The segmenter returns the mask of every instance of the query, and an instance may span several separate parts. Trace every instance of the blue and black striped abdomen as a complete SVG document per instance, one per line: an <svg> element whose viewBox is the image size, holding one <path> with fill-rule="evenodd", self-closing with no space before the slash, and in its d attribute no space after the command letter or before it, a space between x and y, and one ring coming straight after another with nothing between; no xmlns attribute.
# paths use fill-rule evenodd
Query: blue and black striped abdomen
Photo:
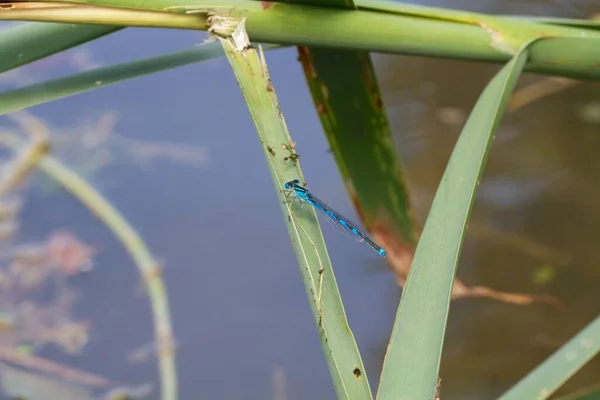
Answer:
<svg viewBox="0 0 600 400"><path fill-rule="evenodd" d="M367 243L382 256L387 256L386 251L375 243L368 235L365 231L360 228L354 223L344 217L328 206L322 201L311 194L309 190L301 186L298 179L284 183L284 188L288 190L293 190L294 195L301 201L303 201L311 205L323 214L333 227L338 231L354 241Z"/></svg>

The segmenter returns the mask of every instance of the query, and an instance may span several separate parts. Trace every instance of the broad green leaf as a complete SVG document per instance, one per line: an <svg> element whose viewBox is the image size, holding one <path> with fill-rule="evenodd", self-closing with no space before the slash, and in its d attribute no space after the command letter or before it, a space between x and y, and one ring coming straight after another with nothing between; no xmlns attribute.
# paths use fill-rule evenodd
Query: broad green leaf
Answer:
<svg viewBox="0 0 600 400"><path fill-rule="evenodd" d="M386 400L397 400L434 399L435 390L453 283L468 219L475 196L476 189L486 161L494 136L510 95L526 63L529 51L525 48L498 72L484 90L471 113L451 156L437 192L416 251L399 306L391 338L385 358L377 399Z"/></svg>
<svg viewBox="0 0 600 400"><path fill-rule="evenodd" d="M46 23L34 23L21 24L0 31L0 73L35 61L116 31L123 28L113 26L91 25L81 25Z"/></svg>
<svg viewBox="0 0 600 400"><path fill-rule="evenodd" d="M598 317L545 361L503 395L499 400L519 400L523 399L542 400L549 398L554 392L572 376L600 351L600 317ZM587 399L590 397L573 397L573 399Z"/></svg>
<svg viewBox="0 0 600 400"><path fill-rule="evenodd" d="M412 211L403 173L398 158L376 76L368 53L307 48L299 48L300 57L317 112L349 195L364 225L373 235L375 240L388 251L390 263L401 263L411 258L420 231ZM405 267L398 265L399 270Z"/></svg>
<svg viewBox="0 0 600 400"><path fill-rule="evenodd" d="M404 178L391 133L377 78L369 53L361 51L352 51L300 46L298 51L315 107L346 188L363 224L388 253L390 263L400 263L411 258L417 240L419 228L414 219ZM353 8L354 4L350 1L330 0L328 4L334 6ZM305 5L309 0L301 0ZM406 266L398 266L399 271Z"/></svg>
<svg viewBox="0 0 600 400"><path fill-rule="evenodd" d="M304 180L294 148L268 72L264 56L248 45L243 36L244 30L240 28L233 35L235 39L223 39L222 43L257 129L260 141L283 212L290 237L299 265L309 302L333 383L339 399L370 399L372 396L361 358L355 340L348 324L334 273L314 209L308 205L297 210L284 190L284 183L294 179Z"/></svg>
<svg viewBox="0 0 600 400"><path fill-rule="evenodd" d="M213 59L224 55L221 46L216 43L210 43L187 50L107 67L102 67L67 77L40 83L10 91L0 93L0 115L91 90L107 86L115 83L161 71L186 65L192 63Z"/></svg>

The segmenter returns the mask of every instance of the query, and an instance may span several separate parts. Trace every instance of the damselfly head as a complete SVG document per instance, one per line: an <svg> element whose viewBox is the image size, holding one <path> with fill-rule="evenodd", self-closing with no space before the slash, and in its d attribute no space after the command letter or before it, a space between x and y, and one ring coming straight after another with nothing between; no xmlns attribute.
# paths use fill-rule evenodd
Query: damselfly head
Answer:
<svg viewBox="0 0 600 400"><path fill-rule="evenodd" d="M297 179L295 179L293 180L288 182L284 184L284 188L288 190L293 189L295 185L299 185L300 183L301 182Z"/></svg>

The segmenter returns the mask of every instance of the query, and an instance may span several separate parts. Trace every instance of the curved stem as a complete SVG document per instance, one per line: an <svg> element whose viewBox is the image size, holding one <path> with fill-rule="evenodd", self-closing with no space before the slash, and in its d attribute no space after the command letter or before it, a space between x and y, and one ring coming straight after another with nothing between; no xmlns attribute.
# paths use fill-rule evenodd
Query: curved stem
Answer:
<svg viewBox="0 0 600 400"><path fill-rule="evenodd" d="M165 285L161 277L161 268L140 236L112 204L108 202L100 193L87 182L52 156L47 155L40 158L38 165L39 169L86 205L112 232L127 250L134 260L145 282L150 300L154 323L157 346L157 354L161 383L162 400L175 400L177 396L177 380L171 319Z"/></svg>
<svg viewBox="0 0 600 400"><path fill-rule="evenodd" d="M49 148L49 133L46 127L33 116L27 112L22 111L7 115L23 128L22 129L30 134L31 138L28 143L20 148L13 160L5 165L5 173L0 181L0 197L5 195L14 189L32 169L34 169L43 155L46 154Z"/></svg>

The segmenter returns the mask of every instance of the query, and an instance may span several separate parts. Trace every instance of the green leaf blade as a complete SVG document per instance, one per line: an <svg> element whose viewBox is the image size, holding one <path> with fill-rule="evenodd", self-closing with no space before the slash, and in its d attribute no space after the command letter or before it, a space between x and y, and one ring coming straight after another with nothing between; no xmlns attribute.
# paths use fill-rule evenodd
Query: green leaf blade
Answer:
<svg viewBox="0 0 600 400"><path fill-rule="evenodd" d="M600 317L598 317L545 361L502 396L498 400L513 400L528 399L543 400L548 398L564 383L600 351Z"/></svg>
<svg viewBox="0 0 600 400"><path fill-rule="evenodd" d="M509 97L524 67L529 52L525 48L515 56L489 83L476 104L455 147L437 192L414 257L397 314L381 377L378 400L399 400L430 399L434 397L445 330L451 297L452 288L463 239L476 190L493 138Z"/></svg>
<svg viewBox="0 0 600 400"><path fill-rule="evenodd" d="M228 58L233 69L255 124L283 212L290 237L296 256L315 323L328 366L333 384L339 399L349 399L370 400L372 396L367 377L357 345L348 323L335 276L315 211L312 207L306 206L297 211L292 208L283 188L284 183L297 178L303 181L303 175L297 159L289 159L293 152L292 143L263 58L252 48L246 48L240 51L228 40L224 39L223 44Z"/></svg>
<svg viewBox="0 0 600 400"><path fill-rule="evenodd" d="M122 29L121 27L97 25L80 25L33 22L22 24L0 31L0 73L38 60Z"/></svg>

